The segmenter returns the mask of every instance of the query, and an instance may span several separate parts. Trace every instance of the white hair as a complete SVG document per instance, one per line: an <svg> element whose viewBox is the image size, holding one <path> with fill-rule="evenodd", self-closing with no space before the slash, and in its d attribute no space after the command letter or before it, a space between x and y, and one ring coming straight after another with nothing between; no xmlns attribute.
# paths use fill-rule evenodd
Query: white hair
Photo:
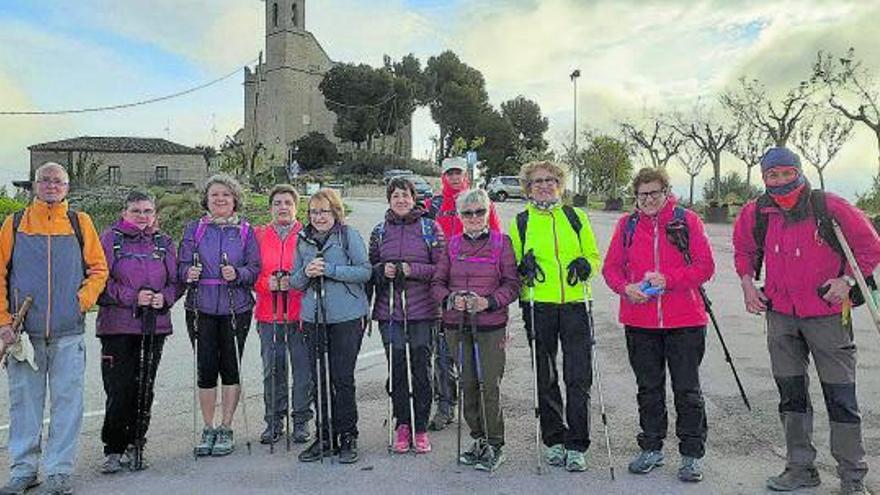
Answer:
<svg viewBox="0 0 880 495"><path fill-rule="evenodd" d="M46 162L39 166L35 171L35 180L39 178L42 172L50 169L54 169L58 170L62 173L64 177L66 182L69 182L69 175L66 169L61 165L55 162Z"/></svg>
<svg viewBox="0 0 880 495"><path fill-rule="evenodd" d="M490 200L486 191L482 189L477 188L464 191L460 193L456 200L456 208L459 213L468 205L478 205L488 210L490 205Z"/></svg>

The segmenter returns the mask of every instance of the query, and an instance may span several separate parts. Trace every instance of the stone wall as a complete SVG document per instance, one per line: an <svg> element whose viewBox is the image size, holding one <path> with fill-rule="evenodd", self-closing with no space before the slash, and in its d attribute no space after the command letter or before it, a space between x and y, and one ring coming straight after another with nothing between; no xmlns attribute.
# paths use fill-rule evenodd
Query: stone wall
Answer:
<svg viewBox="0 0 880 495"><path fill-rule="evenodd" d="M119 167L119 184L138 185L162 184L175 185L200 185L207 177L207 165L203 155L89 152L87 157L91 161L100 161L102 164L97 173L98 177L109 184L110 167ZM37 167L48 161L59 163L69 169L79 158L81 152L31 151L31 179ZM167 167L167 181L160 181L156 171L159 166Z"/></svg>

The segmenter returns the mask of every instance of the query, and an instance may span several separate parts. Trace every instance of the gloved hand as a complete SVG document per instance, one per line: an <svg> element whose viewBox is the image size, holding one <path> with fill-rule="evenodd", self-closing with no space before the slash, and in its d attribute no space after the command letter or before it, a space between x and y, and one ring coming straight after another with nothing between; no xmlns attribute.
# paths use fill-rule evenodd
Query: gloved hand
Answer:
<svg viewBox="0 0 880 495"><path fill-rule="evenodd" d="M591 266L585 258L580 257L575 259L569 264L568 269L567 281L570 286L576 286L579 282L584 283L588 280L592 270Z"/></svg>

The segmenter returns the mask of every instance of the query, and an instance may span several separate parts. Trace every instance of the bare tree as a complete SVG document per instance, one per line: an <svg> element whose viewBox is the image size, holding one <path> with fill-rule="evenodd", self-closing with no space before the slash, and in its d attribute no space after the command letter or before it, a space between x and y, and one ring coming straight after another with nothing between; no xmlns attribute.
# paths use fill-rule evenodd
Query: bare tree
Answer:
<svg viewBox="0 0 880 495"><path fill-rule="evenodd" d="M860 60L856 60L854 48L850 48L844 56L836 59L829 53L819 51L817 61L814 65L814 78L825 83L826 87L829 91L828 101L831 107L853 122L858 122L866 126L874 132L878 147L878 167L880 167L880 85L876 80L875 76Z"/></svg>
<svg viewBox="0 0 880 495"><path fill-rule="evenodd" d="M670 159L678 153L680 148L686 140L670 125L664 122L660 115L651 117L647 127L649 128L647 132L635 123L624 122L620 123L621 130L625 137L647 153L654 168L665 168Z"/></svg>
<svg viewBox="0 0 880 495"><path fill-rule="evenodd" d="M700 174L707 162L705 152L691 142L682 146L677 157L679 163L689 176L689 206L693 207L694 201L694 191L695 177Z"/></svg>
<svg viewBox="0 0 880 495"><path fill-rule="evenodd" d="M713 112L709 111L698 105L689 118L678 115L674 127L678 133L689 140L706 154L707 159L712 163L715 191L711 203L715 206L720 206L722 202L720 186L721 178L721 156L724 151L729 149L740 133L740 125L736 123L728 123L713 117Z"/></svg>
<svg viewBox="0 0 880 495"><path fill-rule="evenodd" d="M824 170L835 157L846 142L851 136L855 122L837 113L825 112L816 114L802 122L793 138L794 144L804 158L808 162L816 169L819 176L821 190L825 190Z"/></svg>
<svg viewBox="0 0 880 495"><path fill-rule="evenodd" d="M804 113L810 108L812 97L815 92L815 86L807 81L801 81L796 87L791 89L777 103L768 93L766 86L756 79L748 80L744 77L739 79L740 87L736 90L728 90L720 96L721 104L743 125L762 129L769 134L776 146L785 146L795 130L797 123L804 117Z"/></svg>
<svg viewBox="0 0 880 495"><path fill-rule="evenodd" d="M729 152L744 162L747 168L746 179L747 189L751 184L751 178L752 168L760 164L762 158L767 149L773 145L773 142L765 129L750 126L746 126L741 132L729 149Z"/></svg>

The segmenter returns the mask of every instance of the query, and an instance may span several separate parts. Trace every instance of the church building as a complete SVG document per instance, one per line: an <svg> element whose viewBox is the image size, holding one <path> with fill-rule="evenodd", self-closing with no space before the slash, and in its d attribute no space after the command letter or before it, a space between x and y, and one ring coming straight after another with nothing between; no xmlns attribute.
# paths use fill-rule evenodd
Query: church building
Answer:
<svg viewBox="0 0 880 495"><path fill-rule="evenodd" d="M353 143L342 143L333 133L336 115L327 108L319 86L324 76L335 64L311 32L306 30L306 0L265 0L265 14L266 34L265 59L252 69L245 68L245 108L243 138L248 147L261 146L270 165L288 165L293 159L290 143L314 131L322 133L343 151L354 149ZM411 125L400 130L396 135L373 140L373 151L381 151L409 158L412 151Z"/></svg>

